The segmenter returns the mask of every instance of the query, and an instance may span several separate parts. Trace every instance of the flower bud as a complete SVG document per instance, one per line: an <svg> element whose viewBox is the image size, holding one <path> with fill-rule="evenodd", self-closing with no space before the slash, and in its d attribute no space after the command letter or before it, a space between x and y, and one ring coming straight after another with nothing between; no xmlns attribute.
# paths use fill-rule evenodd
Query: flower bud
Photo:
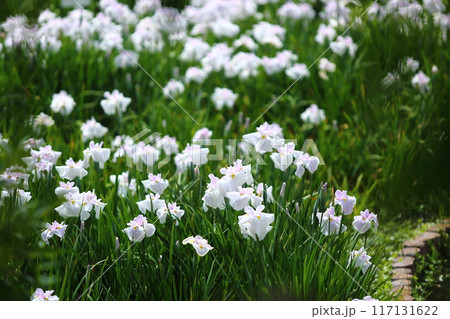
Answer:
<svg viewBox="0 0 450 319"><path fill-rule="evenodd" d="M229 132L233 122L234 121L230 119L227 123L224 129L224 135L225 135Z"/></svg>
<svg viewBox="0 0 450 319"><path fill-rule="evenodd" d="M284 197L285 192L286 184L284 181L281 188L280 195L282 197Z"/></svg>
<svg viewBox="0 0 450 319"><path fill-rule="evenodd" d="M195 166L194 171L194 175L196 178L199 177L199 172L200 174L199 170L199 166L197 166L199 165Z"/></svg>
<svg viewBox="0 0 450 319"><path fill-rule="evenodd" d="M246 117L245 122L245 129L249 128L250 124L250 118L248 117Z"/></svg>

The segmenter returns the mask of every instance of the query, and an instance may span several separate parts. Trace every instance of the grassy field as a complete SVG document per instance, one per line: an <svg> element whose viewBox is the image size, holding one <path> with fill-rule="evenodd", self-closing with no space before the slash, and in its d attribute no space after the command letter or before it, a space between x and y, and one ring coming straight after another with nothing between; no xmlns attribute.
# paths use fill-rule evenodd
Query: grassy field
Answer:
<svg viewBox="0 0 450 319"><path fill-rule="evenodd" d="M389 292L387 261L399 238L411 233L418 224L448 216L450 171L447 166L449 151L449 45L445 35L448 31L435 23L432 14L425 9L415 18L393 12L380 19L366 12L372 2L356 5L349 3L349 20L335 28L338 35L350 36L358 48L353 58L347 51L342 56L327 48L334 42L318 43L315 39L320 24L334 24L319 15L327 5L318 1L311 4L316 16L309 20L282 19L277 13L284 1L257 6L257 13L232 20L241 30L235 37L219 37L210 30L199 37L209 44L223 42L232 47L233 41L263 20L286 29L281 48L269 43L259 43L253 53L259 57L273 57L282 50L291 50L309 69L310 75L295 82L282 71L270 75L261 65L249 79L227 76L223 70L210 72L203 83L186 83L184 92L168 99L162 89L171 79L183 80L187 69L202 63L180 59L185 41L169 41L170 34L161 31L164 47L159 51L140 50L138 60L140 66L118 68L114 61L122 50L115 44L107 53L96 45L103 31L91 22L95 30L81 47L67 34L58 35L62 47L54 51L39 46L7 45L8 31L3 28L0 56L0 134L9 141L0 147L0 173L14 165L26 166L22 158L30 155L30 149L24 150L23 140L41 138L62 154L55 166L63 165L67 159L81 160L90 140L82 141L81 124L93 117L109 130L107 134L94 140L113 150L103 169L96 163L87 168L87 177L73 180L81 192L92 191L107 204L97 220L93 215L82 223L79 218L62 218L55 209L65 202L53 192L62 179L54 167L40 178L30 169L28 183L16 186L21 189L28 187L32 199L24 205L17 205L17 192L2 179L2 188L10 194L0 207L0 270L1 299L26 300L38 288L54 290L61 300L347 300L369 296L383 300L395 299ZM261 242L242 237L237 218L244 213L235 210L226 199L226 208L203 210L203 197L211 174L221 177L220 169L232 165L229 143L255 131L265 121L280 125L285 139L295 140L299 151L306 139L312 139L325 163L312 174L308 171L300 178L295 175L295 165L284 171L276 169L269 153L261 154L267 165L262 165L238 150L236 158L248 159L254 181L273 187L274 202L269 201L267 192L262 195L266 213L274 214L273 228ZM123 231L130 220L141 214L136 204L149 194L141 182L148 179L148 173L123 156L113 163L114 143L116 135L136 136L145 129L175 137L181 152L203 126L212 131L212 139L223 140L223 157L179 173L172 154L168 164L153 170L169 181L169 187L161 194L167 203L175 202L185 211L178 225L170 218L162 225L154 212L145 212L148 221L156 226L156 234L139 242L132 242ZM339 205L337 211L348 230L326 237L314 213L324 212L333 201L337 190L346 190L358 200L351 214L343 215ZM47 7L63 18L69 10L59 8L58 2L6 1L1 6L2 19L21 13L29 15L28 26L35 25L41 11ZM117 89L132 101L121 116L106 114L100 105L105 93ZM352 227L353 218L366 209L377 214L380 227L361 234ZM51 111L52 96L62 90L71 95L77 104L69 116ZM217 87L231 89L238 97L232 108L216 109L211 96ZM54 220L68 224L64 239L54 237L47 246L39 234ZM200 258L192 247L181 244L186 237L202 235L215 248ZM371 257L372 265L366 273L349 262L350 251L359 250L363 245ZM112 182L109 176L124 173L136 179L136 192L118 196L119 183ZM323 109L326 119L317 124L304 122L300 116L312 103ZM122 25L123 48L136 51L132 36L137 24L121 24L113 19L117 25ZM29 118L42 112L51 116L56 124L49 127L32 125ZM421 70L429 77L428 90L422 91L412 84L412 79ZM335 72L328 72L326 81L319 70L319 56L335 63ZM418 70L408 72L403 63L409 56L419 62ZM94 1L89 8L95 15L104 10ZM397 75L389 86L385 79L389 72ZM209 146L210 154L216 154L221 147ZM188 22L187 33L192 36L193 23ZM233 54L251 51L240 46Z"/></svg>

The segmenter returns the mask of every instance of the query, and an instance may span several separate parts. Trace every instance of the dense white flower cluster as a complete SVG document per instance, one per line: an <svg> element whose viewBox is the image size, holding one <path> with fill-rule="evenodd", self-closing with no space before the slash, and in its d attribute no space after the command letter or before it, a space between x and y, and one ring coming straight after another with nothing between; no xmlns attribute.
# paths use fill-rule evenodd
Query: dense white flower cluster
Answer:
<svg viewBox="0 0 450 319"><path fill-rule="evenodd" d="M100 103L100 104L104 111L106 115L122 114L126 112L128 106L131 102L131 98L125 97L122 93L117 90L112 91L114 92L105 92L104 95L105 99L103 99Z"/></svg>
<svg viewBox="0 0 450 319"><path fill-rule="evenodd" d="M70 192L64 195L66 201L55 209L61 217L65 218L74 217L80 218L83 221L89 219L91 211L94 210L95 212L95 217L99 220L100 213L106 205L104 202L95 195L94 191L89 191L80 193Z"/></svg>

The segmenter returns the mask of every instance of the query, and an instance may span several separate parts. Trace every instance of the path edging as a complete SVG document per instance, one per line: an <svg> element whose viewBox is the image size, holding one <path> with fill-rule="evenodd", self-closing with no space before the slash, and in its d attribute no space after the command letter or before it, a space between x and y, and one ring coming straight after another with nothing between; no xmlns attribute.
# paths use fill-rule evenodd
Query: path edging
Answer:
<svg viewBox="0 0 450 319"><path fill-rule="evenodd" d="M419 235L412 239L405 241L403 244L399 254L394 260L392 265L393 267L392 288L391 292L396 293L401 291L399 300L408 301L412 301L415 299L412 295L412 279L415 273L417 254L424 255L429 251L431 246L437 245L441 240L441 231L446 232L450 234L450 219L445 219L439 224L430 227Z"/></svg>

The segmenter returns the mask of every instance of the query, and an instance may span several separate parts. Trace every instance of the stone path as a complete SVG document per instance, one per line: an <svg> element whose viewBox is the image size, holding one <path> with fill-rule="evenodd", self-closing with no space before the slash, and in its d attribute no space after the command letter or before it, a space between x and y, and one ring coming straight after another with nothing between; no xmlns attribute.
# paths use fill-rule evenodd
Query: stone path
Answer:
<svg viewBox="0 0 450 319"><path fill-rule="evenodd" d="M398 257L395 258L393 263L392 292L398 293L397 292L401 291L400 300L409 301L415 300L411 294L412 290L412 278L415 272L415 268L416 258L418 254L425 255L429 250L431 246L439 243L441 239L441 233L442 231L450 233L450 219L446 219L440 224L435 225L413 239L405 241Z"/></svg>

